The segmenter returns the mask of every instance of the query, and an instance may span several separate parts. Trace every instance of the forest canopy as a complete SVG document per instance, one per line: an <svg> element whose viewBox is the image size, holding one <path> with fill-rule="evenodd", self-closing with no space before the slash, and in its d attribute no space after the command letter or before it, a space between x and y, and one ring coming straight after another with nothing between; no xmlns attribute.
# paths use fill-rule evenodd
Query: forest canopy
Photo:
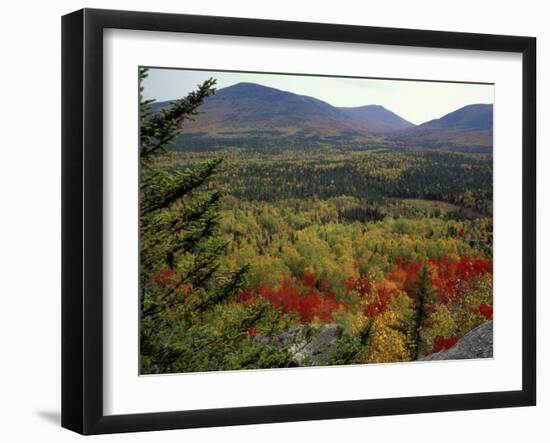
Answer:
<svg viewBox="0 0 550 443"><path fill-rule="evenodd" d="M451 347L466 333L493 318L492 274L492 154L442 151L433 149L404 150L387 147L330 145L314 150L293 145L275 150L259 145L243 147L238 144L217 149L181 150L186 124L200 117L204 103L216 93L215 80L208 79L187 96L157 110L141 96L140 143L141 173L140 202L140 370L143 374L361 363L409 362ZM306 357L294 351L330 330L332 335L325 347ZM148 72L140 70L142 82Z"/></svg>

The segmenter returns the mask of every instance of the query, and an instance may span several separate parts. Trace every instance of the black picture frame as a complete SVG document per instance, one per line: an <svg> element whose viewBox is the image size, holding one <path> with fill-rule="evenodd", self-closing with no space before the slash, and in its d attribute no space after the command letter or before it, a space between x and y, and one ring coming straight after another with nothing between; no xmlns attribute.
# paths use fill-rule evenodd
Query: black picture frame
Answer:
<svg viewBox="0 0 550 443"><path fill-rule="evenodd" d="M536 38L357 26L157 13L83 9L64 16L62 20L62 426L82 434L96 434L311 420L526 406L536 405L536 80ZM103 121L103 31L108 28L307 40L508 52L522 54L523 76L522 118L523 194L522 341L522 390L513 391L310 403L120 415L104 415L103 410L102 276L103 258L103 183Z"/></svg>

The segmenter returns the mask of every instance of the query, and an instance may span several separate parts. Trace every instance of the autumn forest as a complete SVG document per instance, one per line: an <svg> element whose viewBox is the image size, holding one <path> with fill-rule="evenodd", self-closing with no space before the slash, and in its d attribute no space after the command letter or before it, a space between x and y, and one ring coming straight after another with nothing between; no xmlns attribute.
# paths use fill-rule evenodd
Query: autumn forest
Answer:
<svg viewBox="0 0 550 443"><path fill-rule="evenodd" d="M163 103L144 97L144 82L152 71L140 69L140 228L141 248L140 271L140 369L142 374L403 362L420 360L454 347L467 333L493 319L492 139L480 121L486 117L482 108L425 125L414 125L392 113L372 108L363 121L360 113L346 108L327 108L284 91L247 85L216 89L216 79L206 80L185 96ZM299 106L298 114L287 120L280 116L292 113Z"/></svg>

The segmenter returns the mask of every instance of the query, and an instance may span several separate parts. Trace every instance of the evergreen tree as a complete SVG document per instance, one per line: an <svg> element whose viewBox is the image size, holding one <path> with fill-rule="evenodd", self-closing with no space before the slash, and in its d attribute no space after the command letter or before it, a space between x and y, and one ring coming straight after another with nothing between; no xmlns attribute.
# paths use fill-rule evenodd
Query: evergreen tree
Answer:
<svg viewBox="0 0 550 443"><path fill-rule="evenodd" d="M418 274L418 278L415 284L414 291L416 295L415 308L415 312L413 328L413 341L412 360L416 360L420 357L422 352L428 351L427 347L424 343L423 336L426 328L427 306L430 302L434 294L434 291L431 285L431 273L428 266L425 262Z"/></svg>
<svg viewBox="0 0 550 443"><path fill-rule="evenodd" d="M243 267L231 273L220 268L220 261L227 247L218 234L220 193L210 182L218 169L222 159L212 160L193 170L172 170L167 166L171 147L181 131L184 122L198 115L204 100L215 93L215 79L208 79L193 92L157 112L151 110L152 100L143 99L143 81L147 76L147 69L140 69L140 152L141 172L140 195L140 282L141 294L140 337L140 364L142 373L162 373L287 366L290 362L288 350L272 349L249 336L259 322L271 322L276 314L266 301L246 305L230 302L243 287L248 266Z"/></svg>

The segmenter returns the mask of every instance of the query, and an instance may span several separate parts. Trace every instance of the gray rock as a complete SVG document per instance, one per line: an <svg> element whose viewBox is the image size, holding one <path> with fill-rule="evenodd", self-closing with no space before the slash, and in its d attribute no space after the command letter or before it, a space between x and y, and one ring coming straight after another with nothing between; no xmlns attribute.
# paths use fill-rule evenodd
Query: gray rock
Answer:
<svg viewBox="0 0 550 443"><path fill-rule="evenodd" d="M329 354L331 346L335 344L342 333L336 324L326 324L321 327L320 332L309 339L311 340L305 340L292 346L290 349L294 356L295 361L300 365L306 364L311 365L321 364Z"/></svg>
<svg viewBox="0 0 550 443"><path fill-rule="evenodd" d="M474 359L479 358L493 358L493 321L488 321L472 330L463 337L451 348L419 359L424 361L441 360Z"/></svg>
<svg viewBox="0 0 550 443"><path fill-rule="evenodd" d="M273 337L257 336L256 340L268 345L287 348L293 356L294 362L299 366L307 366L323 364L324 360L330 355L331 348L341 336L341 329L335 324L325 324L320 327L318 332L311 336L305 337L305 332L303 327L295 327L278 334Z"/></svg>

